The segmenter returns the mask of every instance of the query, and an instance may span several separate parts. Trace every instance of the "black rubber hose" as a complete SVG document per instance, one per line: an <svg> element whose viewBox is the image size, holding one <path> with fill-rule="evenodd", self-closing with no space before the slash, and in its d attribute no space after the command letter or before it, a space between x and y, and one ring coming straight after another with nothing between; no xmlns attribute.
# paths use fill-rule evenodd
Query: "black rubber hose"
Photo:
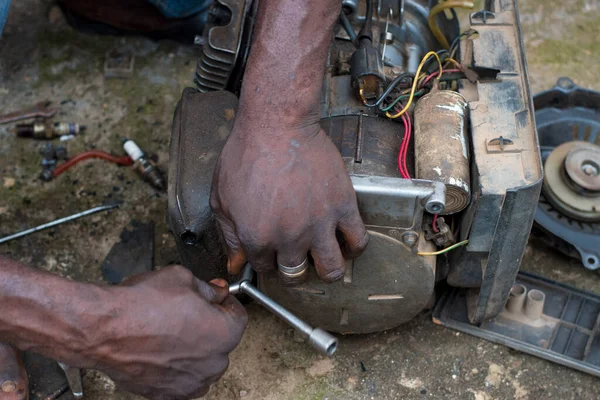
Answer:
<svg viewBox="0 0 600 400"><path fill-rule="evenodd" d="M357 44L357 36L353 29L349 20L343 10L342 10L339 17L339 22L340 24L345 30L353 43Z"/></svg>
<svg viewBox="0 0 600 400"><path fill-rule="evenodd" d="M369 39L372 43L372 28L373 8L373 4L374 0L366 0L366 9L365 20L358 35L358 40L360 41L363 39Z"/></svg>

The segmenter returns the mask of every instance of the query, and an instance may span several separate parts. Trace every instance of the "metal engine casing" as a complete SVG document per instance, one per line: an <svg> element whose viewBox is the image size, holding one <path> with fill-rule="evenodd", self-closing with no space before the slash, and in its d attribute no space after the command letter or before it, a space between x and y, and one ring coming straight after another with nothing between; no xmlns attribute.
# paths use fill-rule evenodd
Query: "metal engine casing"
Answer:
<svg viewBox="0 0 600 400"><path fill-rule="evenodd" d="M349 43L335 39L329 55L321 100L321 125L341 153L355 188L361 214L371 238L365 253L355 260L347 262L345 278L333 284L322 283L311 268L308 282L297 286L283 286L276 272L260 275L259 286L266 294L310 323L332 331L346 333L365 333L391 328L409 320L431 303L436 279L447 279L450 285L473 288L470 315L471 322L478 323L500 312L507 298L518 269L532 221L541 183L541 170L527 79L514 2L498 0L483 20L473 13L470 18L470 26L480 31L480 37L461 46L462 62L467 65L483 65L501 70L500 81L463 83L460 92L468 100L471 113L469 136L471 143L471 203L459 217L459 239L470 239L470 244L451 256L449 264L440 269L434 256L417 256L417 251L434 251L436 246L424 239L422 228L424 213L439 213L445 204L445 186L440 182L401 179L397 167L398 152L403 136L402 125L377 115L356 99L344 63ZM187 89L177 110L174 122L169 177L169 221L185 265L205 281L224 274L226 261L208 203L212 170L231 126L237 99L227 92L200 93ZM407 1L408 21L413 37L426 15L426 1ZM206 119L186 117L186 111L205 108ZM409 172L414 176L414 148L410 144L407 161ZM512 145L501 148L492 145L499 136L512 140ZM432 38L425 35L417 41L422 47L432 45ZM409 60L400 56L400 60L408 67ZM200 159L190 152L202 152Z"/></svg>

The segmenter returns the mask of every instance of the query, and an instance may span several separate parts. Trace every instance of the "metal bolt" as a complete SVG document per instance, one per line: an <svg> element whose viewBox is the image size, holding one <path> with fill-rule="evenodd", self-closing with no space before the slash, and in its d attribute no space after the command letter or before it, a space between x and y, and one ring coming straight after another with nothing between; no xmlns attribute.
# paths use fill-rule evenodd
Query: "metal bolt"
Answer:
<svg viewBox="0 0 600 400"><path fill-rule="evenodd" d="M200 35L196 35L194 38L194 43L195 45L204 46L205 44L205 39L204 37Z"/></svg>
<svg viewBox="0 0 600 400"><path fill-rule="evenodd" d="M385 39L386 43L390 44L393 43L394 39L394 37L392 33L390 32L386 32L385 35Z"/></svg>
<svg viewBox="0 0 600 400"><path fill-rule="evenodd" d="M581 166L581 170L588 176L596 176L600 173L598 165L594 163L589 161L585 161Z"/></svg>
<svg viewBox="0 0 600 400"><path fill-rule="evenodd" d="M2 383L1 388L3 392L8 393L15 392L17 388L17 386L15 382L11 380L7 380Z"/></svg>
<svg viewBox="0 0 600 400"><path fill-rule="evenodd" d="M412 247L416 244L418 239L418 235L417 233L412 231L407 231L409 232L404 233L403 237L402 237L404 244L408 246L408 247Z"/></svg>

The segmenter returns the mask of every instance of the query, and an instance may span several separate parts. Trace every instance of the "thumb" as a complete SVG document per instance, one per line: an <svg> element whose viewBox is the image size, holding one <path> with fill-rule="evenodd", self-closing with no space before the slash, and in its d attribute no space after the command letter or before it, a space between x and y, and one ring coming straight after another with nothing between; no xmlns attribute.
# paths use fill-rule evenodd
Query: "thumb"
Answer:
<svg viewBox="0 0 600 400"><path fill-rule="evenodd" d="M199 279L195 278L196 287L198 292L202 298L211 303L217 304L221 304L227 298L229 294L229 290L227 281L220 279L215 279L207 283Z"/></svg>

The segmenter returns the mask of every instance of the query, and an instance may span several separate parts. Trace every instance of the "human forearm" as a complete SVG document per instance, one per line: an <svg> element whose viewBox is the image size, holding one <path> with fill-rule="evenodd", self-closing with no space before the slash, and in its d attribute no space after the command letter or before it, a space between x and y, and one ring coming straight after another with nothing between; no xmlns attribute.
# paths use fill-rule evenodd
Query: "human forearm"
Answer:
<svg viewBox="0 0 600 400"><path fill-rule="evenodd" d="M339 14L341 4L339 0L260 0L257 22L250 55L246 69L240 100L240 108L237 120L246 126L266 125L295 129L318 120L318 109L320 93L325 70L325 64L335 22Z"/></svg>
<svg viewBox="0 0 600 400"><path fill-rule="evenodd" d="M8 342L21 349L34 351L59 360L71 359L75 356L83 362L90 359L90 351L97 343L103 325L111 316L109 288L88 284L78 283L36 270L6 258L0 257L0 341Z"/></svg>

